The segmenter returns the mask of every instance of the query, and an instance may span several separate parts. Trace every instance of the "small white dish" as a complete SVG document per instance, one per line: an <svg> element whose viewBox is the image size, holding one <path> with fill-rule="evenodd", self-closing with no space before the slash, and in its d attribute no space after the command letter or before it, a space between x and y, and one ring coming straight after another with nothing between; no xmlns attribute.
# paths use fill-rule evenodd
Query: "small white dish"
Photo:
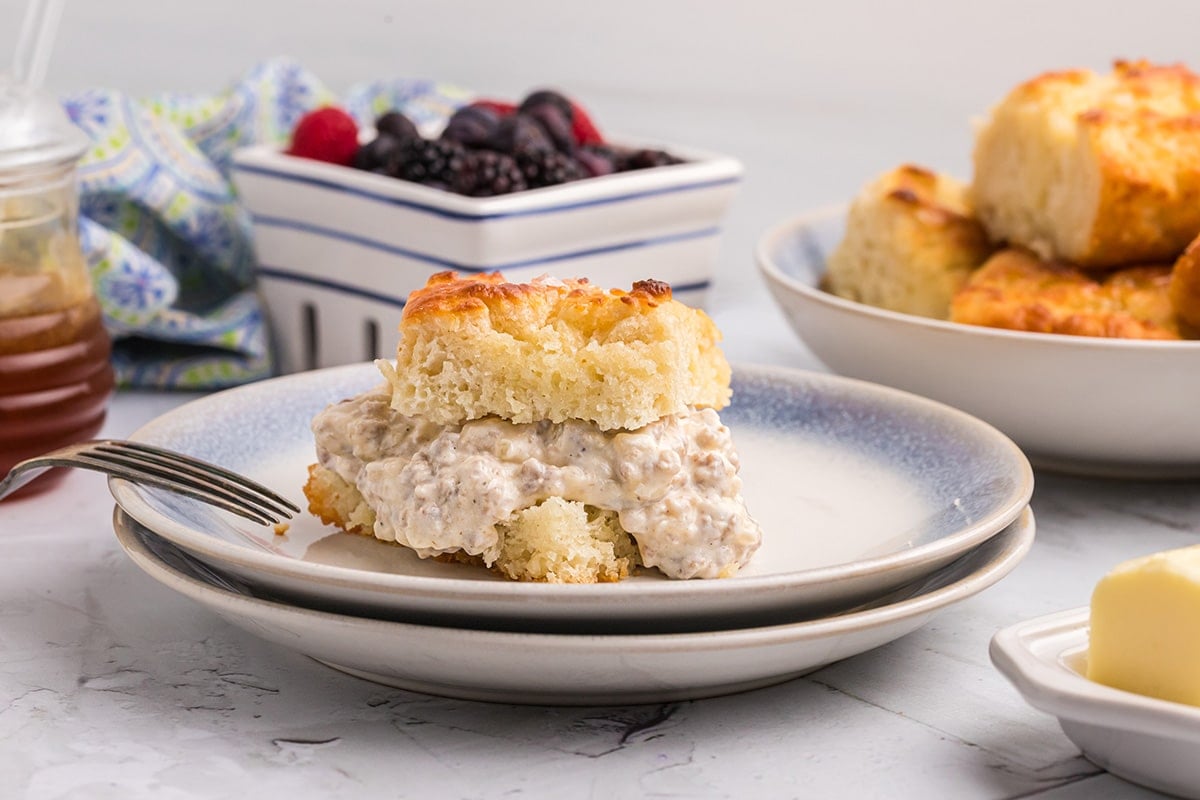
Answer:
<svg viewBox="0 0 1200 800"><path fill-rule="evenodd" d="M861 611L809 621L753 628L661 635L567 635L552 633L514 633L418 625L336 614L256 598L248 589L221 579L176 547L140 526L118 508L113 517L118 540L137 566L158 581L210 608L235 626L358 677L414 691L475 700L529 704L600 705L661 702L721 695L778 683L894 640L922 626L936 613L979 592L1006 576L1026 554L1035 536L1032 512L1026 507L1016 522L919 587L906 590L902 599Z"/></svg>
<svg viewBox="0 0 1200 800"><path fill-rule="evenodd" d="M650 570L615 584L565 585L511 582L480 568L420 559L408 549L337 531L308 514L297 516L284 536L191 499L113 479L109 484L119 505L138 521L205 561L282 598L335 610L405 621L513 630L554 622L569 631L693 630L764 624L776 614L792 619L851 607L933 572L992 536L1016 518L1032 496L1032 471L1019 449L993 428L957 410L894 390L828 375L779 368L735 367L733 404L721 414L735 435L748 507L764 529L764 545L740 574L730 579L677 581ZM138 430L132 437L185 452L249 475L305 505L300 489L315 455L309 421L324 406L377 385L382 380L373 364L363 364L286 376L214 394L175 409Z"/></svg>
<svg viewBox="0 0 1200 800"><path fill-rule="evenodd" d="M635 281L653 278L670 283L678 300L702 306L718 254L721 221L741 182L742 166L733 158L674 145L636 143L663 149L687 160L683 164L620 173L497 197L473 198L359 170L287 155L277 147L255 146L236 152L231 175L253 219L261 285L285 372L358 362L384 355L381 345L397 327L407 294L423 285L431 274L452 269L460 272L503 271L510 280L523 281L543 274L587 278L602 285L628 288Z"/></svg>
<svg viewBox="0 0 1200 800"><path fill-rule="evenodd" d="M893 312L837 297L818 288L828 255L842 238L845 210L838 208L798 216L768 231L757 245L757 262L787 320L815 356L837 373L889 385L935 399L964 410L996 426L1020 445L1035 465L1084 474L1144 478L1200 476L1200 426L1195 424L1195 398L1200 392L1200 341L1148 341L1028 333L953 323Z"/></svg>
<svg viewBox="0 0 1200 800"><path fill-rule="evenodd" d="M1200 708L1142 696L1099 684L1086 678L1089 608L1084 607L1037 618L1008 627L995 634L990 647L991 660L1033 707L1056 716L1064 732L1093 763L1119 777L1150 788L1187 798L1200 798Z"/></svg>

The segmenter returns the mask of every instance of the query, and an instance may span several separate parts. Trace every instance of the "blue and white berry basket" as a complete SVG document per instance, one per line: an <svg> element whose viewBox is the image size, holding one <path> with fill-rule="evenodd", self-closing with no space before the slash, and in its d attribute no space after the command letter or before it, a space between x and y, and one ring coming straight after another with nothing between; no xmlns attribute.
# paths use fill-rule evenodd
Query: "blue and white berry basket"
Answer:
<svg viewBox="0 0 1200 800"><path fill-rule="evenodd" d="M523 281L542 275L585 278L604 287L628 288L635 281L651 278L668 282L679 300L702 307L718 255L722 220L741 182L742 164L730 157L659 144L686 163L609 175L497 197L472 198L375 174L287 155L274 147L245 148L234 156L233 178L242 199L253 215L262 291L277 342L282 371L291 372L370 359L391 353L406 296L438 271L453 270L464 273L502 271L510 280Z"/></svg>

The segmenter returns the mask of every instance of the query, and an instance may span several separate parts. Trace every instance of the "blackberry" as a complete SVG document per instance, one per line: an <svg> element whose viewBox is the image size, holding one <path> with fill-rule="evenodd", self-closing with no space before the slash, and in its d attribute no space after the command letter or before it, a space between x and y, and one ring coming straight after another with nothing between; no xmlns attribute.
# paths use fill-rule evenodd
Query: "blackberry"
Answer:
<svg viewBox="0 0 1200 800"><path fill-rule="evenodd" d="M378 134L392 137L402 142L408 140L420 138L419 133L414 123L402 113L393 110L385 113L375 119L375 127Z"/></svg>
<svg viewBox="0 0 1200 800"><path fill-rule="evenodd" d="M514 158L505 154L489 150L477 150L467 153L463 166L452 189L458 193L478 197L496 196L526 190L527 184L521 169Z"/></svg>
<svg viewBox="0 0 1200 800"><path fill-rule="evenodd" d="M500 116L492 109L480 106L466 106L457 110L449 119L441 135L442 139L458 143L468 147L484 147L488 145L500 123Z"/></svg>
<svg viewBox="0 0 1200 800"><path fill-rule="evenodd" d="M662 150L648 149L640 149L618 153L617 162L617 171L625 171L643 169L680 164L684 161Z"/></svg>
<svg viewBox="0 0 1200 800"><path fill-rule="evenodd" d="M552 150L546 151L519 152L516 156L516 162L520 167L529 189L555 185L586 178L587 173L579 162L565 154Z"/></svg>
<svg viewBox="0 0 1200 800"><path fill-rule="evenodd" d="M392 136L382 135L358 147L352 163L354 167L362 170L389 174L394 171L396 163L399 158L402 145L401 141Z"/></svg>
<svg viewBox="0 0 1200 800"><path fill-rule="evenodd" d="M442 188L452 186L465 161L465 151L459 144L440 140L429 140L419 138L403 142L393 176L401 179Z"/></svg>
<svg viewBox="0 0 1200 800"><path fill-rule="evenodd" d="M533 119L523 114L515 113L501 118L488 145L489 149L512 155L522 152L554 151L554 145L541 125Z"/></svg>

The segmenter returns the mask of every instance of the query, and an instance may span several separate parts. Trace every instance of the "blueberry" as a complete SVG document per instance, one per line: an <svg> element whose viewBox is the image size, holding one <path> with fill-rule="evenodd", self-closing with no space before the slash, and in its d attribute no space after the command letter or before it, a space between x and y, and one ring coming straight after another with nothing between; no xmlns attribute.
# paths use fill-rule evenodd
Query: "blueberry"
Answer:
<svg viewBox="0 0 1200 800"><path fill-rule="evenodd" d="M570 119L556 104L547 101L530 106L527 110L519 112L537 121L546 133L558 151L573 155L576 145Z"/></svg>
<svg viewBox="0 0 1200 800"><path fill-rule="evenodd" d="M525 114L515 113L501 119L490 141L490 149L513 155L522 152L554 151L556 148L546 132L540 124Z"/></svg>
<svg viewBox="0 0 1200 800"><path fill-rule="evenodd" d="M480 106L466 106L457 110L449 119L441 135L442 139L459 143L468 147L484 147L491 141L500 122L500 117L494 110Z"/></svg>
<svg viewBox="0 0 1200 800"><path fill-rule="evenodd" d="M400 154L402 142L393 136L387 135L382 135L360 146L355 153L353 164L357 169L386 173L391 171Z"/></svg>
<svg viewBox="0 0 1200 800"><path fill-rule="evenodd" d="M419 138L419 133L414 123L400 112L392 110L378 117L375 122L376 131L381 135L391 136L401 141Z"/></svg>
<svg viewBox="0 0 1200 800"><path fill-rule="evenodd" d="M639 149L619 153L616 161L618 171L624 171L644 169L673 165L683 163L683 160L664 151L653 149Z"/></svg>
<svg viewBox="0 0 1200 800"><path fill-rule="evenodd" d="M574 109L570 100L562 94L553 90L544 89L535 91L526 96L520 105L518 111L525 112L537 107L548 104L557 108L566 118L569 124L574 120Z"/></svg>
<svg viewBox="0 0 1200 800"><path fill-rule="evenodd" d="M589 145L579 148L575 153L575 157L591 177L596 177L613 173L617 171L616 157L614 152L609 148L596 145Z"/></svg>

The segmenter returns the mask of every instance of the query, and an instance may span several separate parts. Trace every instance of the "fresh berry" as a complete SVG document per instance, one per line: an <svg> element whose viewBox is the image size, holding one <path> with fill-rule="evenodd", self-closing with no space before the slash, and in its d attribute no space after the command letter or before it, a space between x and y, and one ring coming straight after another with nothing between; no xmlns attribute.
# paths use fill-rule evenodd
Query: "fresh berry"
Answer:
<svg viewBox="0 0 1200 800"><path fill-rule="evenodd" d="M577 145L602 144L604 140L598 129L585 109L562 94L552 90L540 90L532 93L523 100L518 110L528 112L535 108L549 104L559 109L570 125L573 140Z"/></svg>
<svg viewBox="0 0 1200 800"><path fill-rule="evenodd" d="M401 146L401 151L393 176L401 179L441 188L452 186L465 161L465 152L461 146L455 143L441 140L428 140L419 138L404 142Z"/></svg>
<svg viewBox="0 0 1200 800"><path fill-rule="evenodd" d="M558 151L572 155L576 148L571 122L558 106L550 102L541 102L517 113L530 117L539 123Z"/></svg>
<svg viewBox="0 0 1200 800"><path fill-rule="evenodd" d="M358 130L354 119L340 108L330 106L321 108L307 113L300 119L293 130L291 143L287 152L292 155L346 166L350 166L358 149Z"/></svg>
<svg viewBox="0 0 1200 800"><path fill-rule="evenodd" d="M612 148L602 145L590 144L579 147L574 154L576 159L591 177L596 177L613 173L617 171L617 154Z"/></svg>
<svg viewBox="0 0 1200 800"><path fill-rule="evenodd" d="M524 114L515 113L501 119L489 144L489 149L512 155L522 152L554 151L554 144L540 124Z"/></svg>
<svg viewBox="0 0 1200 800"><path fill-rule="evenodd" d="M489 150L476 150L468 153L463 166L452 189L461 194L478 197L497 196L525 190L527 186L523 173L512 156Z"/></svg>
<svg viewBox="0 0 1200 800"><path fill-rule="evenodd" d="M516 158L529 188L536 188L555 185L586 178L587 173L578 161L562 153L552 150L522 151L517 153Z"/></svg>
<svg viewBox="0 0 1200 800"><path fill-rule="evenodd" d="M483 106L465 106L456 111L448 121L441 135L442 139L458 143L467 147L485 147L489 145L500 123L500 115L491 109Z"/></svg>
<svg viewBox="0 0 1200 800"><path fill-rule="evenodd" d="M603 137L585 110L579 104L573 104L572 130L575 141L580 145L599 145L604 143Z"/></svg>
<svg viewBox="0 0 1200 800"><path fill-rule="evenodd" d="M394 173L399 158L403 142L392 135L380 135L369 142L360 146L355 155L353 162L353 166L358 169L386 174Z"/></svg>
<svg viewBox="0 0 1200 800"><path fill-rule="evenodd" d="M375 120L375 127L378 134L389 136L401 141L419 138L419 133L416 126L408 117L397 111L393 110L385 113Z"/></svg>
<svg viewBox="0 0 1200 800"><path fill-rule="evenodd" d="M574 112L573 106L570 100L562 94L553 90L543 89L532 92L525 97L518 108L519 112L527 112L543 105L551 105L557 108L568 121L572 119Z"/></svg>
<svg viewBox="0 0 1200 800"><path fill-rule="evenodd" d="M618 154L617 166L619 171L625 171L667 166L683 163L683 160L661 150L649 149L641 149L622 152Z"/></svg>
<svg viewBox="0 0 1200 800"><path fill-rule="evenodd" d="M489 99L480 99L472 102L470 106L481 107L490 110L500 117L507 116L515 111L517 107L514 103L504 101Z"/></svg>

